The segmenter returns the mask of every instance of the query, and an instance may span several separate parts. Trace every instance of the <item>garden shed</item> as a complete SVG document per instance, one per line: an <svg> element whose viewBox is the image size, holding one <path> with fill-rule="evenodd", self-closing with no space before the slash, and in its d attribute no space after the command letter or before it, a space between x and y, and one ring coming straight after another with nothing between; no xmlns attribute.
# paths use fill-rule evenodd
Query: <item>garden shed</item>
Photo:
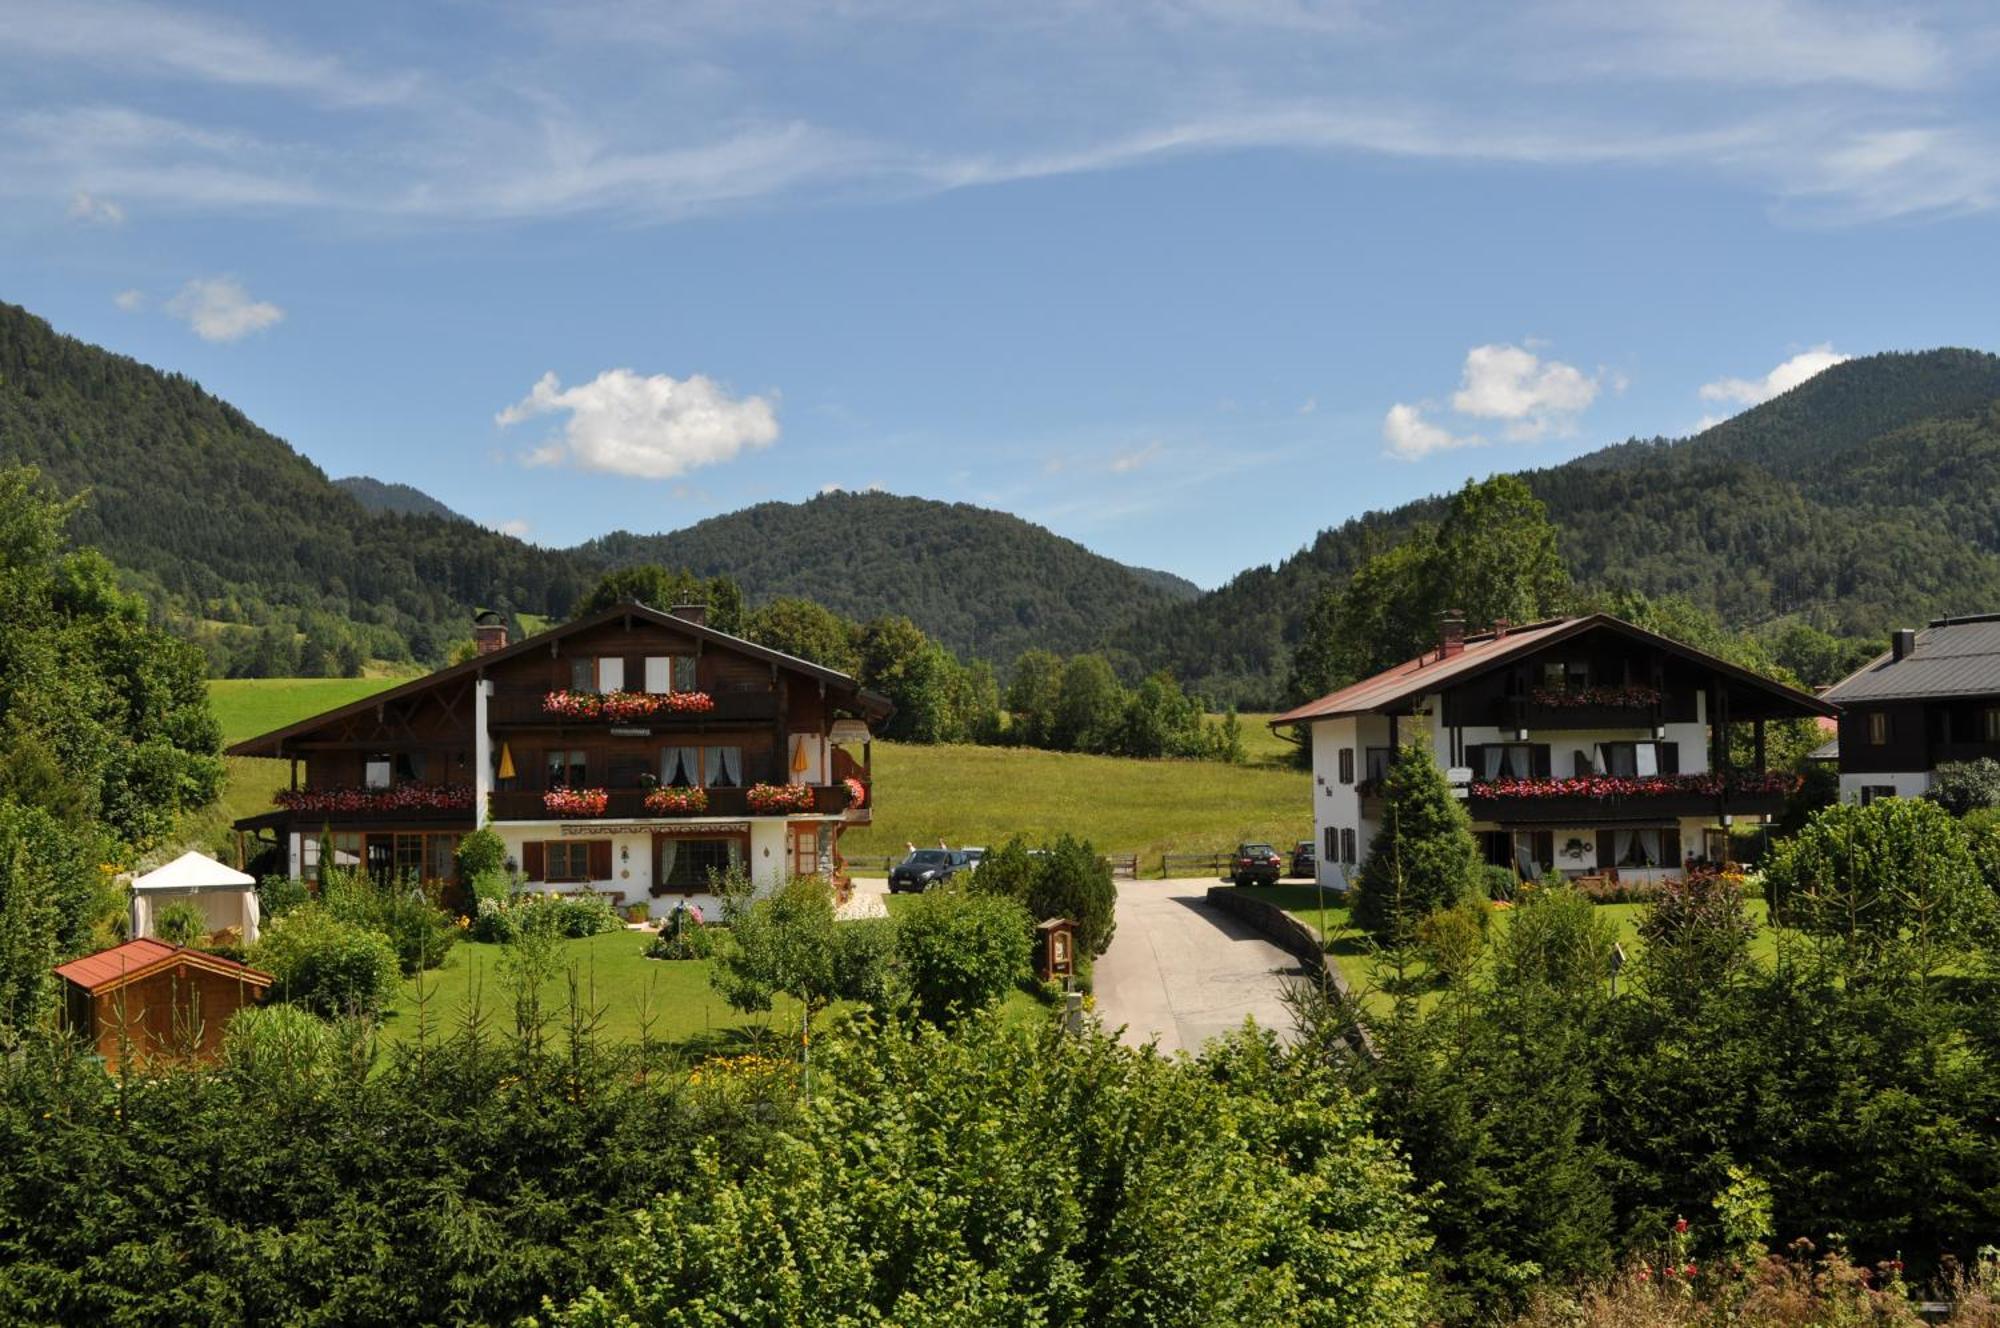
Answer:
<svg viewBox="0 0 2000 1328"><path fill-rule="evenodd" d="M122 1049L129 1049L135 1062L160 1054L208 1059L219 1053L226 1024L239 1008L262 1001L274 978L237 961L153 939L139 939L74 960L54 969L64 983L63 1022L113 1068L119 1063Z"/></svg>
<svg viewBox="0 0 2000 1328"><path fill-rule="evenodd" d="M134 938L156 937L159 912L174 903L188 902L200 908L208 925L208 934L247 947L258 939L260 917L255 878L202 854L192 851L132 881L131 934Z"/></svg>

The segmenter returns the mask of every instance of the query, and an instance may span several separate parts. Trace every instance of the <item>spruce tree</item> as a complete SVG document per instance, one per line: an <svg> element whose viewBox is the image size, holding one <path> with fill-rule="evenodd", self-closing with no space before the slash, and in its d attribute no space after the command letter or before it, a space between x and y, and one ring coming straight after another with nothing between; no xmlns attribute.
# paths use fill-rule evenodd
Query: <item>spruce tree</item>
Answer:
<svg viewBox="0 0 2000 1328"><path fill-rule="evenodd" d="M1418 922L1436 910L1451 907L1478 890L1481 859L1465 813L1425 744L1412 743L1402 749L1386 777L1381 825L1359 876L1353 908L1354 923L1382 942L1406 939Z"/></svg>

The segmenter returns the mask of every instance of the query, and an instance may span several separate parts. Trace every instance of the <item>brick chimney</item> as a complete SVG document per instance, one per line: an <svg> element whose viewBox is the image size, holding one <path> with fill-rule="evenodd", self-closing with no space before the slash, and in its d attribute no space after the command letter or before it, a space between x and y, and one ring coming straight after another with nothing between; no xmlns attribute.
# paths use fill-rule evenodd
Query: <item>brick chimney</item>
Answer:
<svg viewBox="0 0 2000 1328"><path fill-rule="evenodd" d="M1901 661L1909 657L1914 651L1916 634L1915 629L1904 628L1895 630L1891 638L1891 652L1893 661Z"/></svg>
<svg viewBox="0 0 2000 1328"><path fill-rule="evenodd" d="M697 625L706 626L708 607L705 603L683 603L672 606L670 610L671 615Z"/></svg>
<svg viewBox="0 0 2000 1328"><path fill-rule="evenodd" d="M1439 658L1450 658L1464 651L1465 619L1462 610L1447 610L1439 615Z"/></svg>
<svg viewBox="0 0 2000 1328"><path fill-rule="evenodd" d="M508 630L505 618L493 610L486 610L476 615L474 623L475 654L484 655L504 649L508 644Z"/></svg>

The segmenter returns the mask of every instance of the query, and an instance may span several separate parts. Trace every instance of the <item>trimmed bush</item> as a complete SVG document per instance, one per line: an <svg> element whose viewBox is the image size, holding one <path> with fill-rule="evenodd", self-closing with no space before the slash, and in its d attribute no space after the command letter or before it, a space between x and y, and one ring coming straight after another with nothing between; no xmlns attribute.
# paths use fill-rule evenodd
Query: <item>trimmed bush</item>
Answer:
<svg viewBox="0 0 2000 1328"><path fill-rule="evenodd" d="M923 894L911 901L896 917L896 948L918 1015L944 1027L999 1000L1029 970L1033 924L1021 904L1003 897L943 891Z"/></svg>
<svg viewBox="0 0 2000 1328"><path fill-rule="evenodd" d="M483 827L461 838L455 855L461 880L474 881L483 876L503 873L507 855L505 841L491 828Z"/></svg>
<svg viewBox="0 0 2000 1328"><path fill-rule="evenodd" d="M251 963L274 976L274 996L325 1015L377 1015L395 993L399 970L398 954L386 936L338 917L318 903L296 908L274 921L251 952Z"/></svg>
<svg viewBox="0 0 2000 1328"><path fill-rule="evenodd" d="M492 878L483 878L475 886L475 911L470 930L474 940L504 944L514 942L527 932L558 938L580 938L622 928L624 924L614 907L602 895L586 894L511 893L500 897L488 892L486 884Z"/></svg>
<svg viewBox="0 0 2000 1328"><path fill-rule="evenodd" d="M285 875L266 875L256 886L261 917L267 922L308 901L311 897L310 889L303 880Z"/></svg>
<svg viewBox="0 0 2000 1328"><path fill-rule="evenodd" d="M363 873L329 871L321 884L321 902L335 917L386 936L395 948L402 973L407 976L440 966L461 933L454 917L437 903L432 891L413 880L377 881Z"/></svg>

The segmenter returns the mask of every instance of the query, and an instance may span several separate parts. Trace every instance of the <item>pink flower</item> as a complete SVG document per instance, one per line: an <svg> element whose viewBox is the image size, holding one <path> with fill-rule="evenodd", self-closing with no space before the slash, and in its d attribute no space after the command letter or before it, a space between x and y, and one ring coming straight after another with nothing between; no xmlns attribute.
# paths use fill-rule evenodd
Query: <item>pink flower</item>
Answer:
<svg viewBox="0 0 2000 1328"><path fill-rule="evenodd" d="M1676 1220L1673 1228L1676 1234L1685 1234L1689 1228L1689 1222L1684 1218L1680 1218Z"/></svg>

